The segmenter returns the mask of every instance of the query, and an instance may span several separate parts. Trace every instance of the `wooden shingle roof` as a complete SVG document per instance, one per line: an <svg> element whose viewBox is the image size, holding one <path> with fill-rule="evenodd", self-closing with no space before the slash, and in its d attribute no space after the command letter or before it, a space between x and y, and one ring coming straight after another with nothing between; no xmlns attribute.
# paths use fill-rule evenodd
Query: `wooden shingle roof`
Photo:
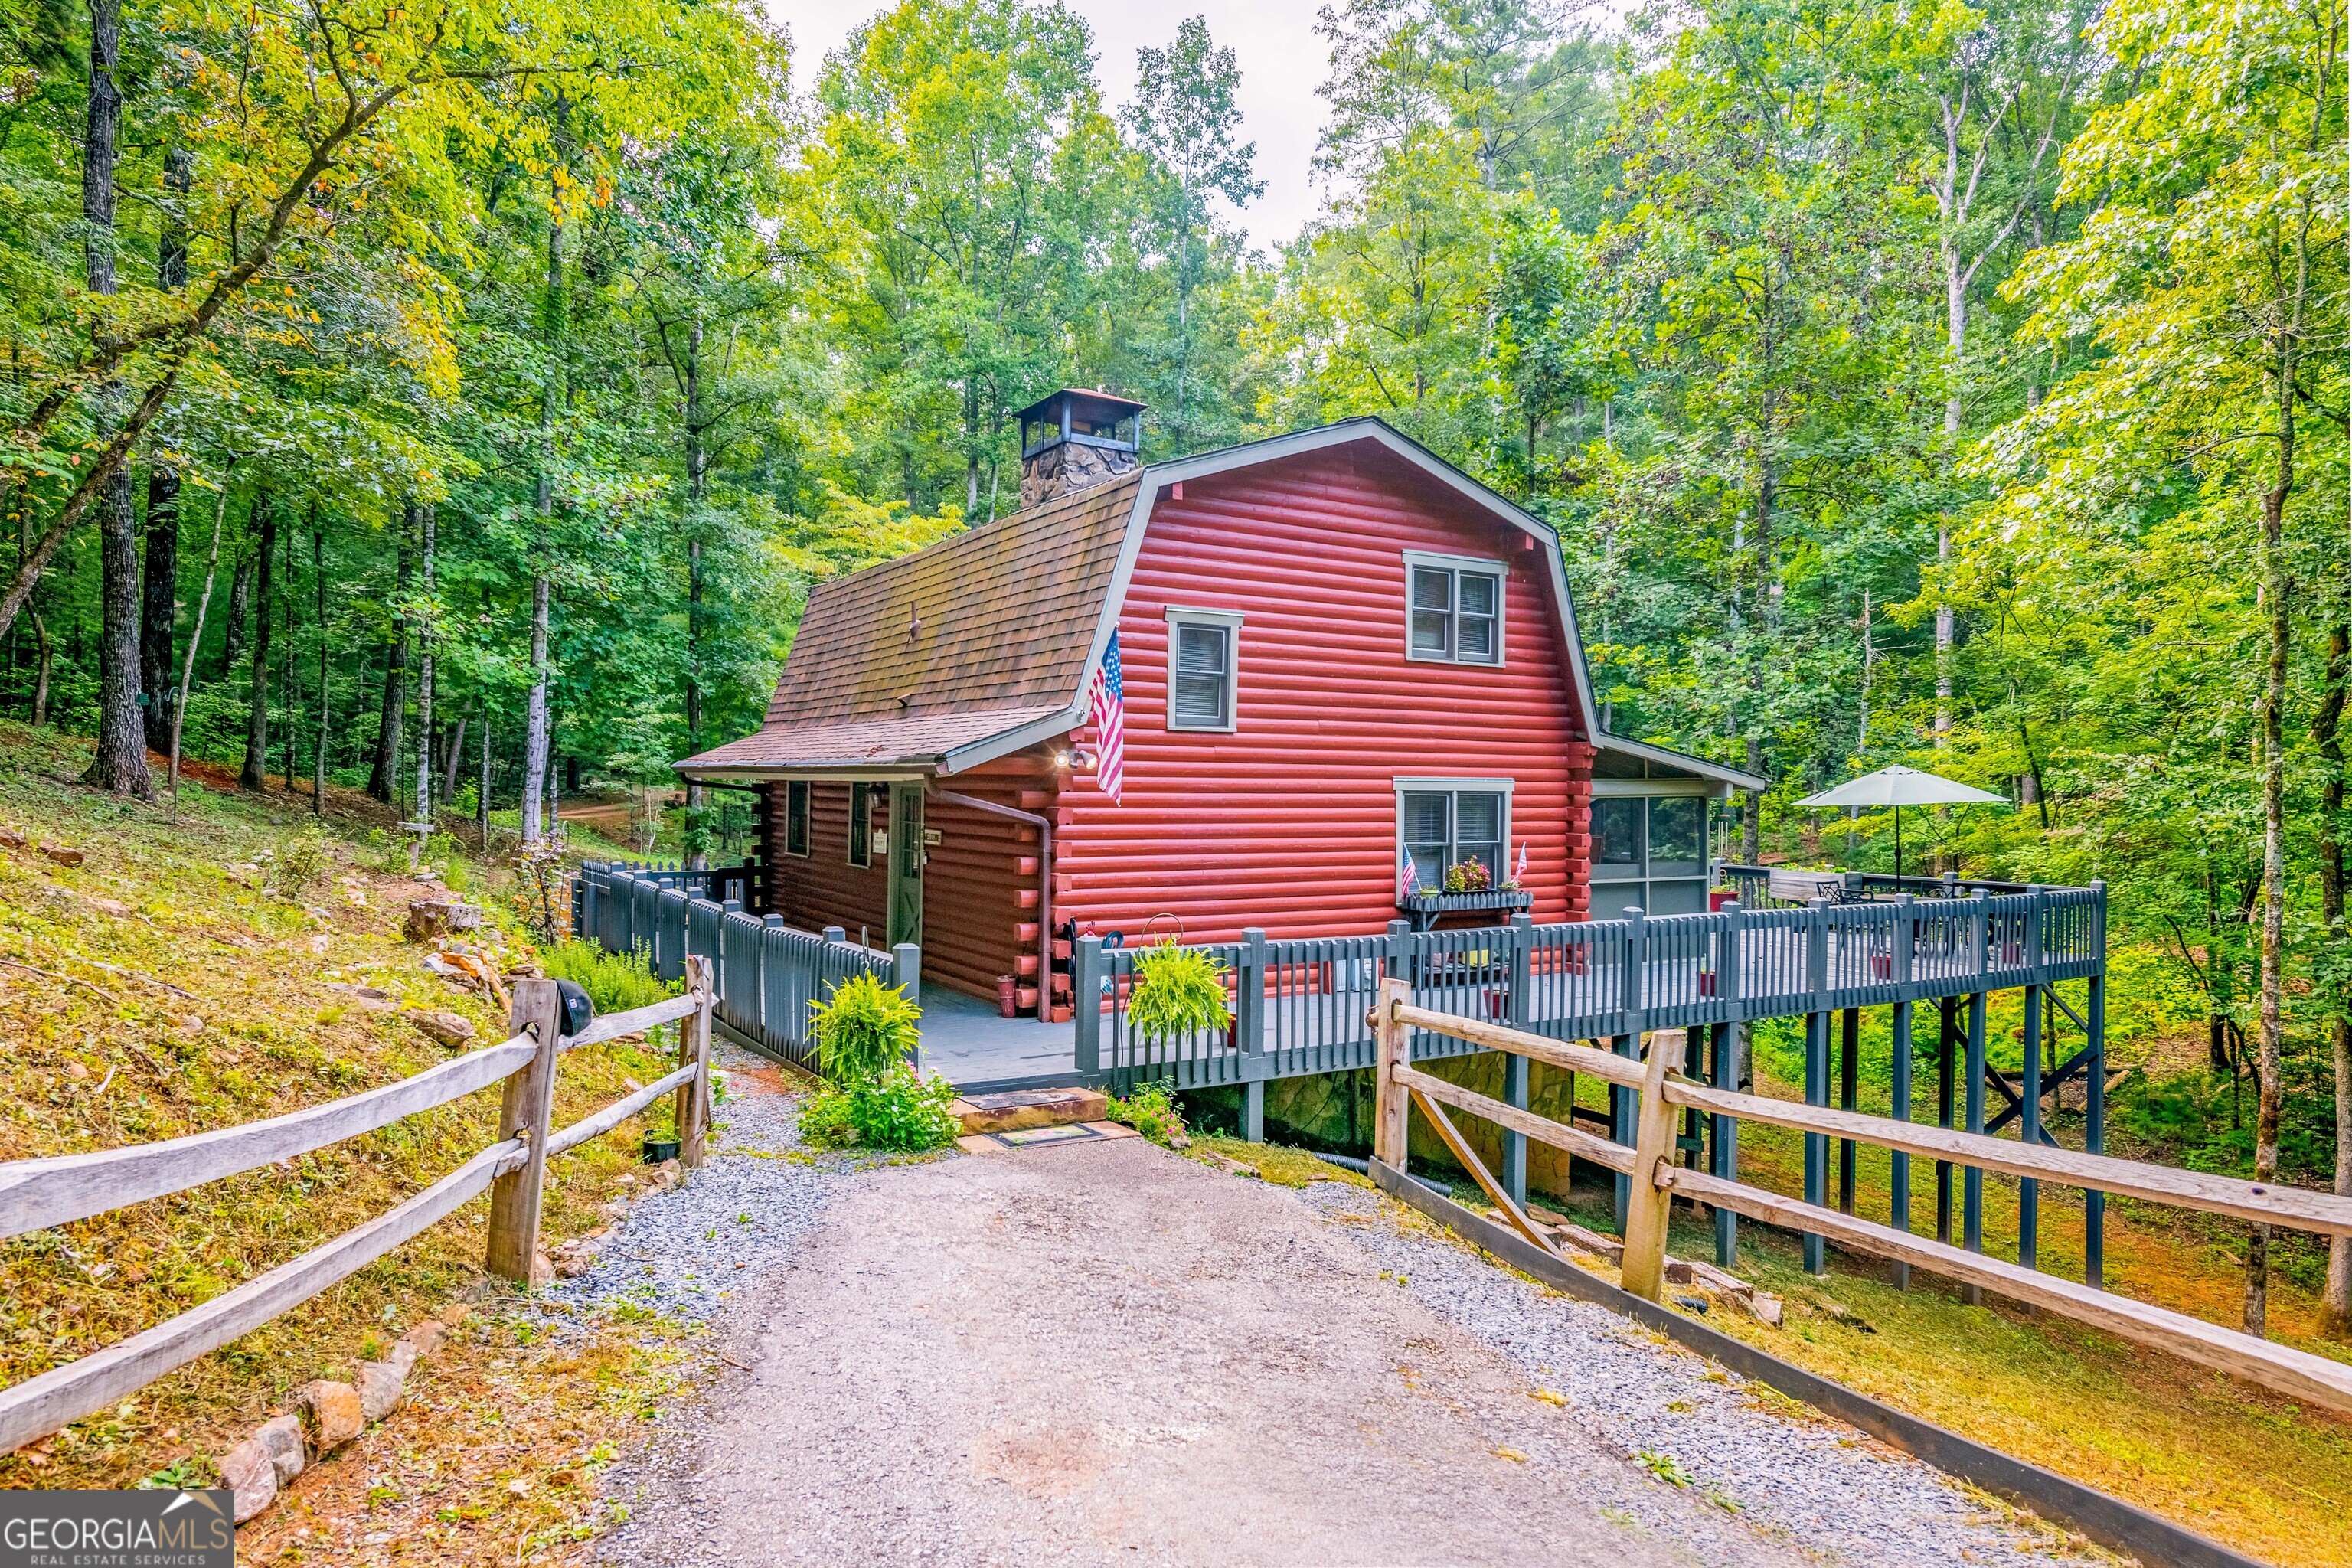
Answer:
<svg viewBox="0 0 2352 1568"><path fill-rule="evenodd" d="M761 731L677 764L688 773L915 762L1067 709L1076 701L1135 501L1139 475L1128 475L940 542L929 548L820 585L813 592Z"/></svg>

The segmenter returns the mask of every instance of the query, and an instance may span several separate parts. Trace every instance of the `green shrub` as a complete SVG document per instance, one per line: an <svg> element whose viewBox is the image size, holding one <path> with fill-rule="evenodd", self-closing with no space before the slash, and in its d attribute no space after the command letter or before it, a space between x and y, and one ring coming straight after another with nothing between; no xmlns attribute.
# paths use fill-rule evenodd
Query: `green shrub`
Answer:
<svg viewBox="0 0 2352 1568"><path fill-rule="evenodd" d="M957 1095L954 1087L945 1078L920 1079L912 1068L900 1064L881 1074L811 1095L800 1110L800 1129L804 1141L820 1147L918 1152L946 1147L961 1133L960 1125L950 1108Z"/></svg>
<svg viewBox="0 0 2352 1568"><path fill-rule="evenodd" d="M1152 1142L1167 1147L1180 1149L1188 1146L1187 1130L1180 1105L1176 1102L1171 1080L1139 1085L1127 1098L1108 1097L1108 1120L1131 1127Z"/></svg>
<svg viewBox="0 0 2352 1568"><path fill-rule="evenodd" d="M1163 1040L1194 1034L1223 1032L1231 1018L1225 983L1228 967L1205 949L1180 947L1171 939L1139 952L1135 963L1136 978L1128 1003L1129 1026L1146 1039Z"/></svg>
<svg viewBox="0 0 2352 1568"><path fill-rule="evenodd" d="M572 981L587 992L599 1015L625 1011L651 1005L684 990L682 983L664 982L651 972L648 951L641 946L634 954L615 954L594 943L567 940L541 949L541 962L549 978Z"/></svg>
<svg viewBox="0 0 2352 1568"><path fill-rule="evenodd" d="M835 984L826 1003L811 1003L811 1031L819 1071L834 1084L847 1087L878 1080L908 1059L919 1045L919 1007L898 987L885 988L870 972L863 972Z"/></svg>
<svg viewBox="0 0 2352 1568"><path fill-rule="evenodd" d="M288 898L299 900L310 889L323 881L329 873L330 864L321 833L310 829L292 837L275 852L270 878Z"/></svg>

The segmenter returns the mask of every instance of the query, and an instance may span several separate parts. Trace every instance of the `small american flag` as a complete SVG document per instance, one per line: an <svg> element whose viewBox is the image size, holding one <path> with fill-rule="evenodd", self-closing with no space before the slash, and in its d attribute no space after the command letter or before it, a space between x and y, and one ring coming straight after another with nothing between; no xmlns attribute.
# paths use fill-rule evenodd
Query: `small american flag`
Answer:
<svg viewBox="0 0 2352 1568"><path fill-rule="evenodd" d="M1088 718L1097 732L1097 783L1117 804L1121 800L1123 785L1124 707L1118 635L1114 630L1101 662L1095 670L1087 693Z"/></svg>
<svg viewBox="0 0 2352 1568"><path fill-rule="evenodd" d="M1400 903L1410 899L1415 889L1415 875L1409 846L1401 846L1397 899Z"/></svg>
<svg viewBox="0 0 2352 1568"><path fill-rule="evenodd" d="M1524 882L1528 868L1528 845L1524 841L1519 847L1512 879L1516 882Z"/></svg>

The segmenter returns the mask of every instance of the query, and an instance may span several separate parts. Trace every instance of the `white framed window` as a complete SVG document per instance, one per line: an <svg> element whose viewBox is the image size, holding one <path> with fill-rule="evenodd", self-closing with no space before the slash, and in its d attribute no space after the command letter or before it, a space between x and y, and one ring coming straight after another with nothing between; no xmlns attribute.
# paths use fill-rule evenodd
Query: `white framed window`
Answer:
<svg viewBox="0 0 2352 1568"><path fill-rule="evenodd" d="M1507 570L1501 562L1405 552L1404 556L1407 595L1407 657L1415 661L1500 665L1504 658L1504 588Z"/></svg>
<svg viewBox="0 0 2352 1568"><path fill-rule="evenodd" d="M877 786L865 783L854 783L850 785L849 817L846 848L848 864L855 867L870 867L872 852L873 792Z"/></svg>
<svg viewBox="0 0 2352 1568"><path fill-rule="evenodd" d="M1238 638L1244 617L1240 612L1170 606L1165 613L1168 628L1169 666L1165 726L1169 731L1229 732L1237 729Z"/></svg>
<svg viewBox="0 0 2352 1568"><path fill-rule="evenodd" d="M785 787L786 806L784 854L804 858L810 856L811 831L810 825L811 784L805 781L788 781Z"/></svg>
<svg viewBox="0 0 2352 1568"><path fill-rule="evenodd" d="M1410 857L1416 889L1440 891L1450 868L1475 859L1490 872L1490 886L1498 888L1512 876L1509 855L1513 781L1507 779L1395 779L1400 858Z"/></svg>

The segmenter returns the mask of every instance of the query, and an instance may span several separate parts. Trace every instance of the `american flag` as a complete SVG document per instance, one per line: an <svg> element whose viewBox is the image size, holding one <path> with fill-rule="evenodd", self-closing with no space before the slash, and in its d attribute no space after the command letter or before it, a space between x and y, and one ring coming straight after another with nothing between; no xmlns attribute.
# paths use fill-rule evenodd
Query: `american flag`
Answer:
<svg viewBox="0 0 2352 1568"><path fill-rule="evenodd" d="M1524 882L1528 868L1528 845L1524 840L1519 848L1512 879L1517 882Z"/></svg>
<svg viewBox="0 0 2352 1568"><path fill-rule="evenodd" d="M1117 804L1121 800L1123 785L1124 707L1118 635L1114 630L1102 660L1095 670L1087 693L1088 718L1097 733L1097 783Z"/></svg>
<svg viewBox="0 0 2352 1568"><path fill-rule="evenodd" d="M1398 901L1402 902L1411 897L1415 889L1415 875L1409 846L1401 846L1399 877L1397 893Z"/></svg>

